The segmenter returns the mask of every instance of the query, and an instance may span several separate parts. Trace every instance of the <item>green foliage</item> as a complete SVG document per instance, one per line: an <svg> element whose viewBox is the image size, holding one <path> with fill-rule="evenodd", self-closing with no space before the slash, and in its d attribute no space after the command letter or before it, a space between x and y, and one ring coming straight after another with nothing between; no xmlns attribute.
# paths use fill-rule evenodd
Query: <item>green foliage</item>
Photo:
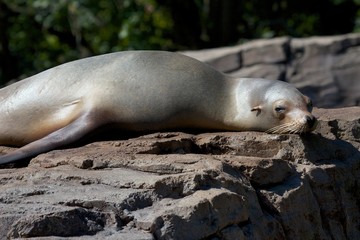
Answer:
<svg viewBox="0 0 360 240"><path fill-rule="evenodd" d="M234 44L248 39L259 38L267 38L288 35L296 37L304 37L314 35L324 35L339 34L351 32L360 32L360 0L301 0L197 0L191 1L179 0L1 0L0 8L0 84L15 78L19 78L20 74L30 75L50 67L75 59L110 52L135 49L154 49L171 50L215 47Z"/></svg>
<svg viewBox="0 0 360 240"><path fill-rule="evenodd" d="M21 60L15 63L22 72L33 74L41 69L45 69L66 61L92 55L122 50L139 49L176 49L175 45L169 37L172 29L172 21L168 11L160 6L153 0L117 0L112 1L106 0L80 0L76 1L70 0L4 0L4 7L10 14L6 16L9 23L6 33L8 40L8 48L14 58Z"/></svg>

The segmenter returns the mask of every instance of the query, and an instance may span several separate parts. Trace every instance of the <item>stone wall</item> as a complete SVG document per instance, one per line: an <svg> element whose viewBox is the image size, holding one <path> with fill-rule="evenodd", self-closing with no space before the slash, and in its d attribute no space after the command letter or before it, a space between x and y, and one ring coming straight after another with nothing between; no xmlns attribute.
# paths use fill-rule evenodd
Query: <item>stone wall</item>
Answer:
<svg viewBox="0 0 360 240"><path fill-rule="evenodd" d="M293 84L305 94L313 99L315 106L322 107L333 107L356 106L360 104L360 33L330 37L315 37L300 39L286 37L267 40L260 40L254 41L238 46L198 51L183 53L208 63L219 70L234 76L245 77L259 77L272 79L276 79L289 82Z"/></svg>

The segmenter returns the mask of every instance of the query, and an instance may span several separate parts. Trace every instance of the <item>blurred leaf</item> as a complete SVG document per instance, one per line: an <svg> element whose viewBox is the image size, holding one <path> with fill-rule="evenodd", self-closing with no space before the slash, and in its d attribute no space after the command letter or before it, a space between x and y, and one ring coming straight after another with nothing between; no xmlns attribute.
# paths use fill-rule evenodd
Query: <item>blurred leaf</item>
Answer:
<svg viewBox="0 0 360 240"><path fill-rule="evenodd" d="M193 48L207 48L235 44L245 39L262 38L268 38L286 35L297 37L336 34L351 32L360 32L360 0L319 0L318 5L311 0L225 0L198 0L192 1L172 0L23 0L1 0L0 5L0 34L1 41L0 55L2 59L0 69L0 84L17 76L30 75L64 62L88 56L117 51L135 49L152 49L173 50Z"/></svg>

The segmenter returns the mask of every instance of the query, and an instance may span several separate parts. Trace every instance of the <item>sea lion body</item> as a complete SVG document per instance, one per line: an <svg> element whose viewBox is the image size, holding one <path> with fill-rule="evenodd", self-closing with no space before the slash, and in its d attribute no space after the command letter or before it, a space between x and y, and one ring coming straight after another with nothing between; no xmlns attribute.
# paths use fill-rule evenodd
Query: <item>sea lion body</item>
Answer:
<svg viewBox="0 0 360 240"><path fill-rule="evenodd" d="M221 73L204 63L180 54L158 51L128 51L97 56L66 63L50 69L6 87L0 90L0 145L24 146L13 152L0 157L0 164L14 161L39 154L73 142L103 125L110 125L132 131L159 130L174 128L197 128L240 131L247 130L267 131L286 122L294 122L297 118L302 124L302 129L298 128L292 132L312 131L315 120L308 105L308 99L292 86L284 82L261 79L234 78ZM273 104L277 101L286 101L288 108L282 119L273 116Z"/></svg>

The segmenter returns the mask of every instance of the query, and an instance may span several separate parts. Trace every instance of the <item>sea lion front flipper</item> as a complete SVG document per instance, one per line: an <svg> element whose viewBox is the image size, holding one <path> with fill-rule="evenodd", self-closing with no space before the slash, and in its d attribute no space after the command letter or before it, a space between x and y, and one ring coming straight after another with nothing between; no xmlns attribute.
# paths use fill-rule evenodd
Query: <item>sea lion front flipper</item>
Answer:
<svg viewBox="0 0 360 240"><path fill-rule="evenodd" d="M37 155L74 142L78 140L99 126L99 124L91 118L90 114L86 114L81 116L77 119L68 125L55 131L44 137L28 144L14 151L4 155L0 156L0 165L17 161L27 158L33 157Z"/></svg>

